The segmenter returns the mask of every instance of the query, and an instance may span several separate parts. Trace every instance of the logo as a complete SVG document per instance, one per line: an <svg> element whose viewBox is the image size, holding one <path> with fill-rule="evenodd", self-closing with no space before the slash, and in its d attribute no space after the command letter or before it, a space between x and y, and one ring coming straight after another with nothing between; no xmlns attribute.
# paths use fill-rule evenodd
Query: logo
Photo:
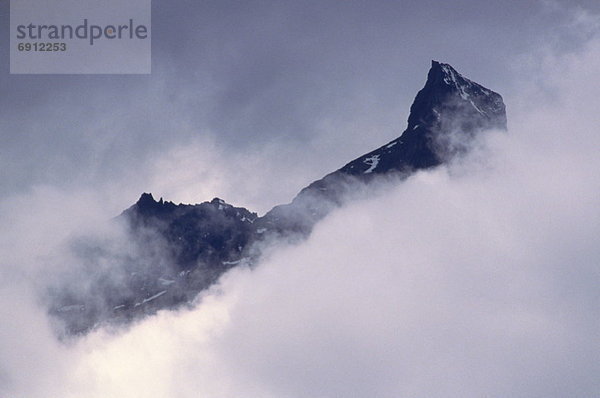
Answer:
<svg viewBox="0 0 600 398"><path fill-rule="evenodd" d="M10 59L10 72L17 74L148 74L151 70L151 0L129 0L125 3L121 0L52 0L41 2L37 0L11 0Z"/></svg>

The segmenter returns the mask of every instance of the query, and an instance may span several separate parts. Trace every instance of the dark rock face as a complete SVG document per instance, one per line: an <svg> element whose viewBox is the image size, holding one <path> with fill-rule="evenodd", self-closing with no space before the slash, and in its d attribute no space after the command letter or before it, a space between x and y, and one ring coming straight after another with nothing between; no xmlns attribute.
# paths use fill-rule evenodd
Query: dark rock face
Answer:
<svg viewBox="0 0 600 398"><path fill-rule="evenodd" d="M265 215L263 222L277 229L310 232L312 225L340 203L343 197L358 184L368 183L374 177L384 175L395 175L401 179L420 169L425 169L437 166L468 150L475 136L483 131L493 129L506 129L506 116L504 103L500 95L486 88L465 78L449 65L433 61L425 86L417 95L411 107L407 128L400 137L350 162L338 170L304 188L291 204L276 207Z"/></svg>
<svg viewBox="0 0 600 398"><path fill-rule="evenodd" d="M172 308L190 303L197 294L211 285L225 272L234 266L251 265L258 258L257 244L265 240L291 236L301 238L309 234L315 224L343 201L347 194L360 185L367 186L377 176L394 176L401 180L417 170L438 166L467 151L475 136L488 129L506 129L505 105L500 95L463 77L449 65L433 61L425 86L417 95L411 109L407 128L400 137L350 162L338 170L304 188L290 204L277 206L262 217L244 208L235 207L218 198L197 205L187 205L155 200L150 193L144 193L136 204L123 212L119 219L128 225L129 234L139 256L133 255L122 259L124 274L117 284L99 278L91 292L95 297L92 303L88 298L67 289L61 290L54 300L51 312L65 323L69 333L84 332L101 322L127 322L164 308ZM85 258L94 258L95 249L87 249Z"/></svg>
<svg viewBox="0 0 600 398"><path fill-rule="evenodd" d="M126 247L113 247L115 243L84 239L73 244L73 249L81 260L81 269L76 271L85 274L86 287L71 283L65 286L60 286L50 293L53 298L50 313L64 322L68 334L85 333L98 323L126 323L165 308L173 308L190 303L199 292L212 284L226 271L232 267L250 262L248 251L250 242L257 233L253 224L257 218L257 214L228 204L218 198L197 205L187 205L155 200L150 193L144 193L136 203L120 215L115 221L126 224ZM80 275L67 275L66 280L80 281Z"/></svg>
<svg viewBox="0 0 600 398"><path fill-rule="evenodd" d="M504 103L500 95L463 77L449 65L433 61L425 86L417 95L411 107L407 128L400 137L342 167L339 172L354 175L379 174L394 171L407 172L436 166L448 160L459 151L466 150L474 136L484 130L493 129L506 129L506 116Z"/></svg>
<svg viewBox="0 0 600 398"><path fill-rule="evenodd" d="M121 216L127 219L134 234L142 230L149 230L154 232L164 239L170 255L179 270L185 271L195 268L199 262L209 265L213 268L229 268L223 265L239 259L241 254L255 231L253 224L257 217L257 213L252 213L244 208L235 207L216 197L212 201L194 205L175 204L171 202L155 201L151 194L144 193L136 204L124 212Z"/></svg>

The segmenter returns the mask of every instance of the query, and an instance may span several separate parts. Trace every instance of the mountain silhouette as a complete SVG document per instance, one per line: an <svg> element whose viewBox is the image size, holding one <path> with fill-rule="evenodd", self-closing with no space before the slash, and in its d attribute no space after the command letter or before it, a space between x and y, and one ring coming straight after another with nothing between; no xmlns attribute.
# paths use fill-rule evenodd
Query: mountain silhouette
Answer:
<svg viewBox="0 0 600 398"><path fill-rule="evenodd" d="M506 129L505 105L500 95L464 77L448 64L432 61L425 85L418 93L410 109L407 127L399 137L351 161L339 169L312 183L300 191L291 203L277 206L261 217L245 208L233 206L218 198L198 204L177 204L160 198L157 202L150 193L143 193L138 201L119 216L118 221L124 223L138 255L122 257L121 277L116 282L100 272L84 292L64 286L54 292L50 312L63 322L69 334L84 333L100 323L126 323L161 309L189 305L197 294L211 285L225 272L233 267L255 264L260 257L261 243L282 238L301 239L308 235L316 223L345 201L357 187L367 187L380 177L401 181L416 171L436 167L466 153L479 133L492 129ZM92 268L110 253L91 245L83 245L79 254Z"/></svg>

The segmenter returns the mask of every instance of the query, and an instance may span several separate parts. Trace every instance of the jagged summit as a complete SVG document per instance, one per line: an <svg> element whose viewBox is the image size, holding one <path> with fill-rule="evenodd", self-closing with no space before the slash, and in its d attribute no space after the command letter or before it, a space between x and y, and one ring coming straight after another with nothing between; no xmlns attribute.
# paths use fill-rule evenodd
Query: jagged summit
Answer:
<svg viewBox="0 0 600 398"><path fill-rule="evenodd" d="M135 205L139 208L152 207L159 203L159 205L166 204L175 204L170 201L163 201L162 196L157 202L154 198L152 193L148 193L144 192L139 198ZM228 205L223 199L216 197L209 202L213 204L217 204Z"/></svg>
<svg viewBox="0 0 600 398"><path fill-rule="evenodd" d="M151 193L143 193L135 204L125 212L131 212L135 211L136 213L143 214L147 216L160 216L174 211L178 208L184 208L186 207L208 205L208 204L222 208L226 206L229 207L233 207L229 204L228 204L222 199L215 197L209 202L205 202L201 204L192 205L188 204L181 204L177 205L170 201L163 201L162 196L157 202Z"/></svg>
<svg viewBox="0 0 600 398"><path fill-rule="evenodd" d="M192 205L154 199L151 193L143 193L137 202L120 215L129 228L132 246L136 247L137 255L123 257L127 274L115 287L109 283L114 279L100 273L95 265L104 263L103 250L89 247L88 252L100 257L89 260L97 278L90 289L93 296L80 297L78 289L61 285L51 309L52 313L63 320L71 332L85 332L101 321L127 322L165 308L174 308L191 302L198 293L213 284L224 272L235 266L254 263L260 255L259 243L280 237L301 239L309 234L316 223L344 201L358 185L369 186L377 175L395 176L402 180L417 170L438 166L467 151L476 136L487 129L506 129L505 105L500 95L464 77L448 64L432 61L424 87L419 91L411 107L406 129L398 138L354 160L301 190L290 204L277 206L262 217L244 208L231 205L219 198Z"/></svg>
<svg viewBox="0 0 600 398"><path fill-rule="evenodd" d="M464 152L470 144L474 136L481 131L491 129L506 129L506 119L505 106L500 95L464 77L448 64L432 61L425 85L418 93L410 109L407 128L400 137L379 148L360 157L342 167L338 172L354 175L387 173L391 171L407 172L436 166L446 161L458 152Z"/></svg>
<svg viewBox="0 0 600 398"><path fill-rule="evenodd" d="M421 123L426 122L434 122L439 118L433 110L440 111L440 107L455 107L460 105L465 107L460 111L469 113L461 116L472 116L472 112L479 114L476 118L483 117L487 121L480 127L506 129L506 119L504 103L500 95L464 77L449 64L432 61L432 65L429 71L426 83L422 90L418 93L411 108L408 124L408 130ZM454 112L458 109L450 109Z"/></svg>
<svg viewBox="0 0 600 398"><path fill-rule="evenodd" d="M162 196L157 202L151 193L143 193L138 200L134 206L140 214L147 216L157 216L160 214L166 214L172 211L177 206L172 202L164 202Z"/></svg>
<svg viewBox="0 0 600 398"><path fill-rule="evenodd" d="M152 194L150 193L143 193L138 200L135 205L139 207L140 208L148 208L152 207L157 203ZM161 199L161 204L162 202L162 197Z"/></svg>

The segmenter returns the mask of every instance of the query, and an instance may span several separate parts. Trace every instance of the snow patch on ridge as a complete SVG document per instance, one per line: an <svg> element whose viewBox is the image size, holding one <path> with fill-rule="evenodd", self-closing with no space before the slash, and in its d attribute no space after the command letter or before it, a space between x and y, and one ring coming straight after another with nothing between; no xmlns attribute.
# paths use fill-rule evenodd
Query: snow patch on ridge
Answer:
<svg viewBox="0 0 600 398"><path fill-rule="evenodd" d="M145 299L141 302L135 304L134 307L137 307L141 305L149 302L154 300L163 295L168 291L166 290L164 290L152 296Z"/></svg>
<svg viewBox="0 0 600 398"><path fill-rule="evenodd" d="M474 102L470 97L468 91L472 91L472 88L475 84L469 80L465 78L457 72L454 71L450 66L442 64L441 67L444 73L444 77L443 79L446 84L452 85L457 88L458 92L462 99L469 101L476 111L485 116L485 112L478 108ZM488 90L478 86L479 89L487 96L491 95L491 92ZM459 78L466 84L460 84L457 78Z"/></svg>
<svg viewBox="0 0 600 398"><path fill-rule="evenodd" d="M380 155L377 154L363 160L364 163L370 166L367 170L364 171L364 174L372 173L378 165L380 160Z"/></svg>

